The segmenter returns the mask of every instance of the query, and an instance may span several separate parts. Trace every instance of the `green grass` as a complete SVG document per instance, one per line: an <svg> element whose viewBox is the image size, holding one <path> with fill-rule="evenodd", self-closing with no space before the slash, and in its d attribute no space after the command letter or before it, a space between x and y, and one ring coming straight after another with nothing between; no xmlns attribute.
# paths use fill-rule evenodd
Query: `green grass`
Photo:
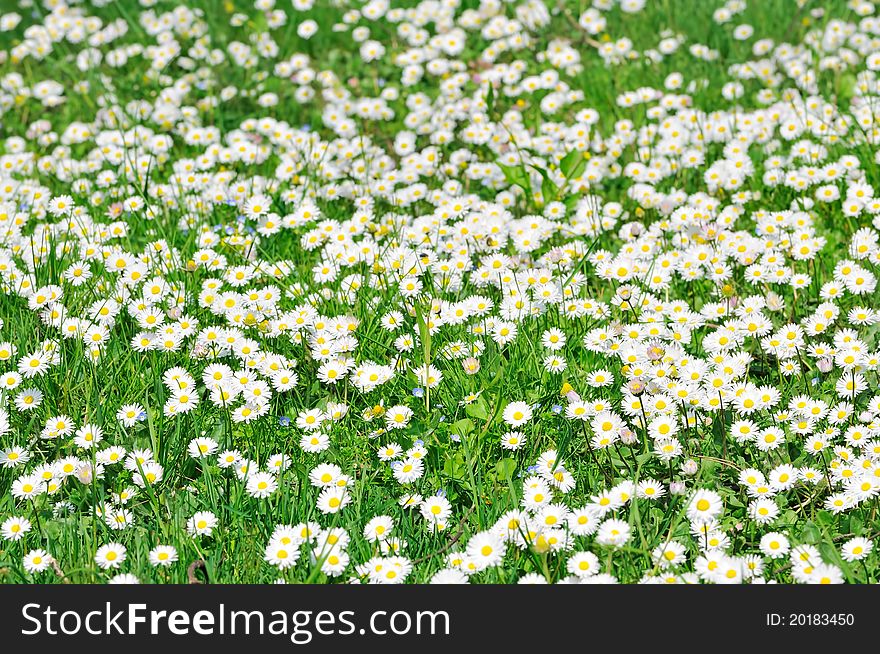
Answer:
<svg viewBox="0 0 880 654"><path fill-rule="evenodd" d="M25 516L33 527L22 540L0 540L0 580L10 583L100 583L123 571L150 583L222 582L245 583L345 581L379 551L362 533L372 516L391 515L413 569L407 581L426 582L474 535L492 528L504 513L521 507L524 480L543 452L554 449L577 484L554 499L573 510L618 483L651 478L686 483L685 494L632 502L610 514L630 523L633 538L617 550L578 535L567 552L509 546L503 562L471 576L473 583L513 583L532 572L553 583L570 575L565 566L573 550L596 552L604 571L629 584L658 571L650 552L672 539L686 546L687 560L670 571L690 574L704 547L685 517L692 489L712 489L726 502L719 526L730 538L730 555L760 554L759 541L769 530L784 533L794 544L811 544L851 582L877 582L877 554L857 563L842 560L839 547L852 536L877 536L876 498L836 515L826 510L827 482L797 485L776 495L781 514L771 525L755 524L737 471L753 467L765 472L780 464L838 468L843 462L829 451L821 463L806 451L804 440L768 409L752 417L761 426L786 425L786 444L768 453L734 441L729 433L736 411L705 412L679 434L684 453L669 465L651 453L651 440L638 417L627 418L640 443L595 450L589 424L564 418L565 386L620 411L626 374L619 359L584 349L583 337L594 328L645 322L633 307L613 307L606 318L569 319L554 308L520 322L518 338L502 346L470 329L480 320L445 325L429 337L425 321L432 297L453 303L479 293L501 306L505 294L495 286L477 287L470 278L450 289L439 272L420 275L425 289L415 300L402 297L388 273L364 261L342 272L362 275L358 292L344 293L339 279L321 284L312 278L323 249L306 250L301 239L316 223L252 241L253 220L238 222L241 206L176 201L165 207L150 193L158 184L176 185L174 163L199 157L205 148L184 143L184 127L217 127L224 139L250 119L271 118L330 142L338 137L322 120L327 103L316 80L314 99L299 103L294 82L274 75L275 64L301 52L315 72L330 71L355 100L397 87L390 121L355 119L356 133L377 149L351 147L367 171L386 150L395 161L394 138L406 128L407 98L419 92L439 108L448 76L427 75L412 88L400 85L401 69L391 58L408 50L396 22L359 20L388 51L381 61L364 64L350 33L330 29L352 6L320 1L301 14L280 3L288 22L274 30L250 3L192 0L203 47L228 52L224 62L194 61L190 71L177 59L156 72L141 55L116 68L105 63L109 49L155 43L138 20L146 11L131 0L87 8L88 15L127 24L128 33L102 48L103 63L79 69L76 62L85 44L60 41L42 59L13 57L28 28L47 19L45 9L21 9L22 23L0 35L1 79L20 74L25 88L50 78L63 85L65 102L52 108L5 86L0 98L0 154L13 155L18 136L33 156L96 160L101 167L73 176L94 182L99 169L110 169L91 140L70 145L68 154L28 133L34 121L47 119L58 136L75 120L93 124L108 137L140 125L174 140L166 157L155 160L144 179L116 180L100 199L78 190L56 169L0 173L0 183L40 183L47 196L68 195L97 223L111 224L110 205L134 196L157 212L151 221L140 211L124 215L127 234L111 242L138 256L160 241L173 261L152 269L185 298L180 307L203 328L226 323L197 300L204 281L222 275L188 263L198 248L198 228L220 226L244 237L243 247L227 239L215 247L231 267L255 260L291 262L291 274L255 279L238 292L275 285L285 312L310 303L324 316L357 318L355 362L438 366L443 382L421 397L412 392L421 385L411 371L402 371L376 391L361 392L346 380L333 385L318 381L318 362L303 338L267 335L262 315L239 327L264 350L296 361L297 386L272 395L268 414L253 422L235 423L230 409L210 403L200 375L206 361L190 357L193 336L176 352L135 352L130 341L142 328L123 309L97 364L86 361L83 343L42 322L6 272L0 301L1 337L17 346L19 358L55 341L61 360L43 375L23 382L44 392L40 408L21 412L6 393L11 426L0 445L26 447L33 457L25 466L0 468L0 517ZM568 39L581 56L582 70L558 77L584 98L547 117L539 105L548 92L521 93L498 86L483 118L498 123L511 111L534 137L551 124L574 125L576 112L590 107L600 114L585 154L566 160L572 146L555 137L549 151L526 147L493 188L453 167L419 179L431 191L451 180L461 181L461 196L492 202L503 188L517 195L510 211L516 221L542 212L547 194L560 198L571 214L585 193L585 167L611 150L622 119L638 130L658 123L645 104L618 106L619 95L647 87L660 90L669 74L682 72L692 107L701 111L702 131L715 112L759 112L761 80L743 80L744 94L734 103L722 96L724 84L735 80L730 66L756 59L750 48L757 39L807 45L834 20L860 20L845 2L753 2L724 26L712 21L719 3L679 0L652 1L640 14L606 11L607 30L592 37L576 26L589 2L550 1L551 21L531 34L532 48L500 54L495 65L523 62L525 78L552 68L534 56L556 38ZM163 480L138 491L128 505L134 525L114 531L95 512L132 484L133 472L111 465L96 484L67 479L58 493L24 501L11 495L12 482L37 465L73 455L88 463L94 454L65 439L38 438L47 418L62 414L103 428L104 443L152 451L165 472ZM870 215L845 218L838 203L815 206L814 231L828 241L815 261L784 260L812 280L808 289L750 284L740 262L725 283L677 278L655 296L665 302L685 300L696 312L706 303L778 292L786 309L768 315L774 328L809 318L857 228L871 225ZM610 174L589 189L604 202L620 202L628 216L596 238L572 233L561 220L519 264L524 271L554 247L571 250L571 260L552 271L557 282L580 281L579 297L609 303L621 284L602 278L584 254L624 248L618 229L628 220L656 226L666 218L628 195L634 181ZM36 287L64 285L64 307L74 317L112 296L117 277L95 261L90 282L74 288L60 276L78 257L78 235L32 244L56 218L40 215L28 200L20 233L4 238L1 250ZM350 564L341 578L328 578L310 558L307 544L297 565L283 571L263 560L275 525L309 522L348 531ZM423 199L401 207L378 194L365 236L382 256L401 246L435 252L450 239L434 228L417 240L406 231L436 208ZM742 379L779 388L784 404L802 392L835 405L838 373L823 374L804 351L797 374L787 377L754 337L737 349L753 357ZM270 498L257 499L213 457L196 461L186 451L191 440L202 435L261 464L280 452L292 461ZM357 210L351 198L328 199L323 174L333 153L301 165L295 179L268 192L278 215L292 214L309 195L329 223L344 223ZM755 235L755 211L784 211L811 192L764 184L765 144L753 138L745 145L756 171L739 189L756 193L726 232ZM279 422L330 402L347 403L348 415L330 426L331 446L321 454L308 454L298 446L302 430ZM334 463L353 478L352 502L339 513L321 515L308 473L319 463ZM706 190L705 169L724 156L724 142L705 143L705 165L669 174L655 184L657 192L708 193L728 207L733 194ZM822 54L812 54L817 96L847 114L865 61L836 74L818 67ZM375 452L390 440L407 449L420 440L426 448L424 477L401 486ZM626 37L639 53L657 46L665 29L685 44L658 63L644 58L606 66L593 46ZM106 117L108 104L131 111L134 101L154 105L181 81L188 87L175 101L188 114L166 123L129 115L123 128ZM202 402L191 413L168 418L161 409L170 396L161 375L179 365L197 379ZM873 147L855 127L836 142L826 142L826 163L854 154L869 185L879 182ZM273 143L262 163L214 163L207 172L226 172L249 189L275 177L283 149ZM453 508L443 532L433 534L417 511L399 507L405 491L429 496L442 489ZM521 450L502 451L503 408L520 399L536 407ZM495 163L501 154L495 143L471 144L460 137L467 120L460 119L453 140L435 146L437 161L447 163L466 153L475 161ZM280 51L248 68L228 60L229 45L269 33ZM544 369L541 334L552 327L565 331L567 370L555 374ZM470 75L492 67L482 57L491 42L472 29L457 60ZM445 344L482 342L477 375L440 356ZM474 268L490 252L518 255L514 241L487 238L463 243ZM126 545L128 560L117 570L101 570L93 559L98 546L112 541ZM380 409L407 404L415 413L406 428L374 436L384 424ZM485 83L470 77L460 88L458 111L486 105ZM215 512L219 523L210 537L191 537L185 523L198 510ZM36 547L46 549L58 563L57 571L25 572L21 558ZM159 543L176 547L181 560L167 568L150 566L147 553ZM333 179L363 193L380 178L349 170ZM146 419L127 429L114 415L127 402L144 406ZM793 581L788 559L765 560L765 579ZM877 307L876 293L840 297L841 320L856 305ZM868 390L856 398L852 425L877 389L876 372L865 368ZM404 313L405 330L390 334L379 321L391 309ZM602 367L616 375L611 387L590 388L587 376ZM688 354L705 359L707 327L696 329ZM629 142L612 159L622 167L645 156ZM772 95L781 105L796 83L782 73ZM321 29L310 41L298 37L295 25L308 17ZM717 60L704 62L687 51L696 42L718 51ZM420 341L412 352L400 353L393 341L404 332ZM755 36L739 42L731 34L739 23L755 26ZM661 252L680 249L668 231L656 241ZM853 327L873 353L876 329ZM48 248L30 271L27 247ZM262 108L256 100L263 93L277 93L277 105ZM183 57L198 39L178 33ZM152 11L160 15L179 3L158 1ZM687 458L698 462L693 476L679 470ZM418 136L417 149L430 146L431 129ZM236 98L218 100L224 87L238 88ZM229 25L235 11L247 16L243 26ZM454 17L480 5L464 0ZM126 146L126 163L144 154ZM513 18L515 4L501 4L501 12ZM431 37L439 30L431 20L423 26ZM20 188L7 199L23 204ZM15 370L15 356L0 371ZM781 156L793 143L780 141Z"/></svg>

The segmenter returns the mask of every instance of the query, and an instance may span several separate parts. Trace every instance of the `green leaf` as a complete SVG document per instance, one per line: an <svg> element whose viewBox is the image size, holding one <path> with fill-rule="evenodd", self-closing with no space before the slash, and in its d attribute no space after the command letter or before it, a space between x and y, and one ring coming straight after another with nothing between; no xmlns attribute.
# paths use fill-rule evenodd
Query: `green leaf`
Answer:
<svg viewBox="0 0 880 654"><path fill-rule="evenodd" d="M789 509L783 513L783 514L779 519L779 524L784 525L792 526L796 524L798 519L797 513Z"/></svg>
<svg viewBox="0 0 880 654"><path fill-rule="evenodd" d="M510 184L518 186L525 190L531 197L531 181L529 176L523 165L515 166L510 166L499 163L497 164L504 174L506 179Z"/></svg>
<svg viewBox="0 0 880 654"><path fill-rule="evenodd" d="M736 508L745 508L745 505L737 497L733 495L726 499L727 504Z"/></svg>
<svg viewBox="0 0 880 654"><path fill-rule="evenodd" d="M62 524L56 520L52 520L45 523L44 528L45 533L47 537L54 540L60 538L62 533Z"/></svg>
<svg viewBox="0 0 880 654"><path fill-rule="evenodd" d="M546 170L533 166L532 167L541 175L542 179L541 191L545 203L552 202L556 197L559 191L549 174Z"/></svg>
<svg viewBox="0 0 880 654"><path fill-rule="evenodd" d="M445 474L454 479L461 480L466 478L467 474L467 466L461 453L457 451L454 457L449 457L444 461L443 470Z"/></svg>
<svg viewBox="0 0 880 654"><path fill-rule="evenodd" d="M575 178L579 176L586 166L587 161L584 157L584 153L578 150L572 150L560 161L560 169L567 179Z"/></svg>
<svg viewBox="0 0 880 654"><path fill-rule="evenodd" d="M825 527L829 526L833 524L835 520L833 514L826 510L820 510L817 514L817 521L819 525Z"/></svg>
<svg viewBox="0 0 880 654"><path fill-rule="evenodd" d="M807 521L801 533L801 539L808 544L814 544L819 543L822 539L821 533L817 525L811 521Z"/></svg>
<svg viewBox="0 0 880 654"><path fill-rule="evenodd" d="M423 349L425 350L425 364L427 365L430 359L431 335L428 329L427 324L422 314L419 305L416 306L415 316L419 331L420 338L423 345Z"/></svg>
<svg viewBox="0 0 880 654"><path fill-rule="evenodd" d="M484 421L489 419L489 415L487 403L482 396L472 403L465 406L465 412L468 416Z"/></svg>
<svg viewBox="0 0 880 654"><path fill-rule="evenodd" d="M487 107L487 113L491 119L494 111L495 100L494 88L490 81L488 84L488 88L485 99Z"/></svg>
<svg viewBox="0 0 880 654"><path fill-rule="evenodd" d="M541 190L543 198L545 204L554 201L558 192L558 189L554 183L546 175L542 181Z"/></svg>
<svg viewBox="0 0 880 654"><path fill-rule="evenodd" d="M451 431L459 436L464 437L474 431L475 427L473 421L468 418L464 418L457 421L450 426Z"/></svg>
<svg viewBox="0 0 880 654"><path fill-rule="evenodd" d="M849 532L858 535L862 533L862 531L864 524L863 520L859 516L855 515L851 515L849 521Z"/></svg>
<svg viewBox="0 0 880 654"><path fill-rule="evenodd" d="M496 472L499 478L504 480L508 480L512 478L517 466L516 460L508 457L500 460L495 466Z"/></svg>
<svg viewBox="0 0 880 654"><path fill-rule="evenodd" d="M823 559L828 562L832 562L839 567L850 582L852 584L852 571L849 565L843 560L834 544L826 541L817 544L817 546Z"/></svg>
<svg viewBox="0 0 880 654"><path fill-rule="evenodd" d="M714 476L715 471L718 467L717 462L707 458L703 458L701 462L700 479L708 479Z"/></svg>
<svg viewBox="0 0 880 654"><path fill-rule="evenodd" d="M846 101L850 100L855 94L857 81L855 76L850 73L842 75L839 79L839 89L838 93L839 101L842 105Z"/></svg>

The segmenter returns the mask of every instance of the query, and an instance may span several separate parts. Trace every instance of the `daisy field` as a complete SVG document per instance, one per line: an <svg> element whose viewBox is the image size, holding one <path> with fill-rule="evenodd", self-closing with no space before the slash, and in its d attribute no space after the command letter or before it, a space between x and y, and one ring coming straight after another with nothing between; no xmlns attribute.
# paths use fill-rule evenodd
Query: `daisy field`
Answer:
<svg viewBox="0 0 880 654"><path fill-rule="evenodd" d="M880 531L880 413L877 269L880 264L880 13L876 2L860 0L6 0L0 6L0 577L2 583L543 583L877 583L880 571L874 544Z"/></svg>

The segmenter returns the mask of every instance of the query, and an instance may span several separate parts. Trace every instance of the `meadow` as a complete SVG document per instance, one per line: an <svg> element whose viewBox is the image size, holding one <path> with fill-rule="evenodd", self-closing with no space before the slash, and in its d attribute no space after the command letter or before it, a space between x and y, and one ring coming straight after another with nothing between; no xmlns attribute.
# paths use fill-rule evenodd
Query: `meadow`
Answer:
<svg viewBox="0 0 880 654"><path fill-rule="evenodd" d="M880 89L880 15L869 0L189 0L9 0L0 11L0 583L875 583L879 581L880 423L877 268L880 263Z"/></svg>

